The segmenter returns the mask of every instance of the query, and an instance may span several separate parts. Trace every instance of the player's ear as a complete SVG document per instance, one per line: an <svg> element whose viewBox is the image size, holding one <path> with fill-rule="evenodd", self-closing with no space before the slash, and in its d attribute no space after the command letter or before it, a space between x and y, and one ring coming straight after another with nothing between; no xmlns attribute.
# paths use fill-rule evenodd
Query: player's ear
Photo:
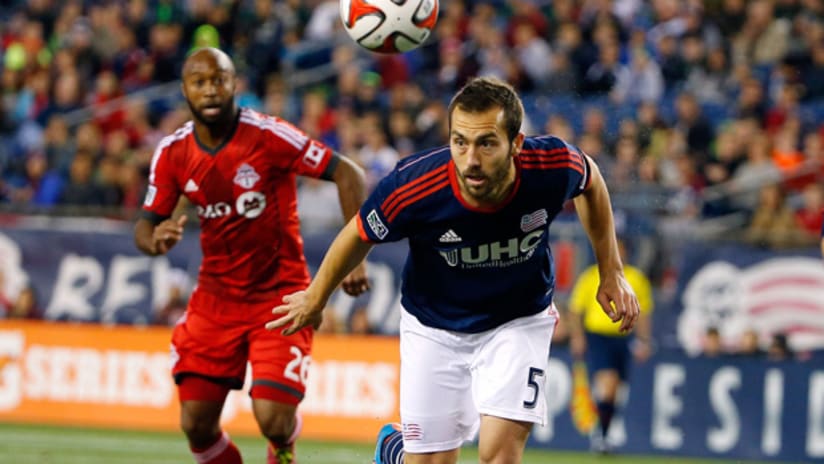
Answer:
<svg viewBox="0 0 824 464"><path fill-rule="evenodd" d="M522 148L525 137L524 133L519 132L513 140L512 143L512 155L518 155Z"/></svg>

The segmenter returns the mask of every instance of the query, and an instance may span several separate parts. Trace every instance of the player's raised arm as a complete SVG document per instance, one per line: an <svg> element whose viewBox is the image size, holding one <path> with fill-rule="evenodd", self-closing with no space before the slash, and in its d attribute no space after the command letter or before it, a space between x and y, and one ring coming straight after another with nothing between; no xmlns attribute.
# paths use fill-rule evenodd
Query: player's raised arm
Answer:
<svg viewBox="0 0 824 464"><path fill-rule="evenodd" d="M362 262L372 247L372 243L364 242L359 236L357 218L352 218L336 237L326 254L314 278L308 288L304 291L300 291L284 297L283 304L273 309L272 313L283 316L266 324L267 329L271 330L281 327L286 327L283 332L286 335L291 335L306 326L320 324L322 312L331 294L344 278L348 274Z"/></svg>
<svg viewBox="0 0 824 464"><path fill-rule="evenodd" d="M574 199L576 210L595 252L600 278L600 284L596 299L613 321L621 321L621 331L628 331L632 329L640 311L637 299L631 287L626 280L616 238L614 222L609 195L605 182L596 164L587 156L586 158L590 171L590 185L583 193Z"/></svg>
<svg viewBox="0 0 824 464"><path fill-rule="evenodd" d="M366 192L365 175L362 169L349 159L343 156L337 156L338 161L332 174L332 179L337 185L339 200L344 217L347 222L351 221L366 198ZM362 294L369 289L365 263L361 262L344 278L341 284L344 291L349 294L355 296Z"/></svg>

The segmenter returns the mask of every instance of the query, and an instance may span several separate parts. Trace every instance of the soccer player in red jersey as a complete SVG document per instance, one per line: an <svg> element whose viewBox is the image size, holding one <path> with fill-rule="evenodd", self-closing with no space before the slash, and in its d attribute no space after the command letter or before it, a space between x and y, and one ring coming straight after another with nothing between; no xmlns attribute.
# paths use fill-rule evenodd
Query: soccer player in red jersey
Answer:
<svg viewBox="0 0 824 464"><path fill-rule="evenodd" d="M195 205L202 225L200 238L203 256L197 285L185 313L174 329L171 346L174 375L181 403L181 425L198 464L241 464L241 453L220 428L219 419L228 391L242 388L247 362L251 363L253 412L262 432L269 442L267 462L271 464L294 463L294 443L301 427L297 407L304 394L313 333L312 326L290 337L263 328L271 316L271 308L281 303L282 296L307 287L310 279L302 249L296 205L296 175L302 175L335 181L345 218L353 217L365 197L364 177L361 168L284 120L237 106L234 98L236 75L230 57L215 48L202 48L189 55L182 69L182 90L194 119L161 141L153 156L143 215L135 226L135 243L142 252L152 256L164 254L181 239L186 216L171 217L181 194ZM361 266L349 274L342 288L354 296L368 289L365 270Z"/></svg>

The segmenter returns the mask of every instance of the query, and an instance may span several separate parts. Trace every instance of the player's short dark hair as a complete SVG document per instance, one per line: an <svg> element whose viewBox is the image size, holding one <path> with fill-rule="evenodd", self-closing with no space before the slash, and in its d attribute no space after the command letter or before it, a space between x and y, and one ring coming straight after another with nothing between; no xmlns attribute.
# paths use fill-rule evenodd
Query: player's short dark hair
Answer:
<svg viewBox="0 0 824 464"><path fill-rule="evenodd" d="M520 131L524 113L523 105L520 98L514 88L504 81L490 77L480 77L471 79L452 99L448 109L449 124L451 128L451 119L454 109L459 106L462 111L471 112L483 112L499 106L504 110L504 123L509 141L514 140Z"/></svg>

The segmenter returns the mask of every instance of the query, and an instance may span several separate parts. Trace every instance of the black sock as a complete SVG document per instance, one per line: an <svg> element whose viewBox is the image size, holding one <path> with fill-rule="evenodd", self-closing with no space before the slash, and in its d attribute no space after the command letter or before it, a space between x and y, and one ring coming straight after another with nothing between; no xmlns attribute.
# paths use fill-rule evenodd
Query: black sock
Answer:
<svg viewBox="0 0 824 464"><path fill-rule="evenodd" d="M613 403L600 401L596 404L598 413L601 431L603 436L606 438L610 424L615 411L615 407Z"/></svg>

